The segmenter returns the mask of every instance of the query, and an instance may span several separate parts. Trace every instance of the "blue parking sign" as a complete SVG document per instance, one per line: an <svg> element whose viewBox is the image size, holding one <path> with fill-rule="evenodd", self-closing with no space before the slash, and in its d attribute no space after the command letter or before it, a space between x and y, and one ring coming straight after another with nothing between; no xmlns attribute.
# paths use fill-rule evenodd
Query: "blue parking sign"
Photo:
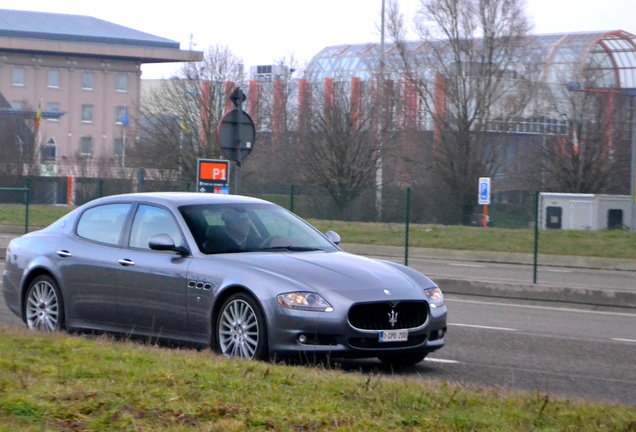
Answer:
<svg viewBox="0 0 636 432"><path fill-rule="evenodd" d="M478 205L490 205L490 177L479 177L478 200Z"/></svg>

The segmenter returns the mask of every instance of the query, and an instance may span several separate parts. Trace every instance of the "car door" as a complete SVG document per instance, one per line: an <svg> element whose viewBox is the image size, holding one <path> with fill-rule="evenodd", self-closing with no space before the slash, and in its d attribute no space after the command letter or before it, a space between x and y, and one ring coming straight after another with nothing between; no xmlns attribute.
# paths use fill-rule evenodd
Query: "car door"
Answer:
<svg viewBox="0 0 636 432"><path fill-rule="evenodd" d="M118 277L118 290L123 297L121 323L157 335L187 331L186 284L187 269L191 259L171 251L156 251L149 248L148 239L157 234L169 234L177 245L184 245L183 236L173 215L166 209L154 205L140 204L136 210L127 243L127 247L121 250L121 255L118 261L121 270Z"/></svg>
<svg viewBox="0 0 636 432"><path fill-rule="evenodd" d="M118 288L116 282L120 268L118 260L121 255L121 241L127 215L132 207L132 203L115 203L92 207L83 212L78 221L74 235L56 246L56 253L63 283L63 292L66 309L73 320L81 320L86 326L102 328L118 321L120 314L120 297L117 292Z"/></svg>

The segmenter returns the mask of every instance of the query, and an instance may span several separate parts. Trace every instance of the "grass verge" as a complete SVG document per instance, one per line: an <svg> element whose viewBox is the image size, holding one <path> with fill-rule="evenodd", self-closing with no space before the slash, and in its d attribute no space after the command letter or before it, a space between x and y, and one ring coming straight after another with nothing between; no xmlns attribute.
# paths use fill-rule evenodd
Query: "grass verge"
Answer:
<svg viewBox="0 0 636 432"><path fill-rule="evenodd" d="M417 378L349 373L308 366L289 366L266 363L230 360L205 352L114 342L107 338L87 338L62 334L39 334L20 329L0 327L0 430L12 432L38 430L67 431L142 431L146 430L197 431L447 431L636 431L636 412L633 407L564 400L544 394L524 394L500 390L475 388Z"/></svg>
<svg viewBox="0 0 636 432"><path fill-rule="evenodd" d="M409 246L439 249L462 250L476 250L517 253L534 253L534 229L486 228L473 227L411 224L409 234ZM563 255L631 259L636 259L636 235L619 230L605 231L577 231L541 230L539 237L539 253L549 255ZM345 243L353 243L375 245L405 246L405 228L403 224L393 223L373 223L318 220L308 220L321 231L333 230L339 233ZM61 206L31 205L30 208L29 227L42 227L48 225L74 208ZM24 205L0 205L0 225L24 226Z"/></svg>
<svg viewBox="0 0 636 432"><path fill-rule="evenodd" d="M534 229L484 228L460 226L422 225L410 225L409 246L439 249L462 250L475 250L516 253L534 253ZM563 255L597 257L629 259L636 259L636 235L618 230L606 231L577 231L541 230L539 236L539 253L550 255ZM403 224L387 223L372 223L314 220L308 220L321 231L333 230L339 233L345 243L380 245L405 246L405 228Z"/></svg>

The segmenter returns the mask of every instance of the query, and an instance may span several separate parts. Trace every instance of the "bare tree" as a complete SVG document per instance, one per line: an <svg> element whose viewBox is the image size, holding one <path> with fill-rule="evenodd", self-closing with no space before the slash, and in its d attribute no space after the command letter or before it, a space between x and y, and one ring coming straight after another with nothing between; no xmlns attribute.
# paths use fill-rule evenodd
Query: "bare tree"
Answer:
<svg viewBox="0 0 636 432"><path fill-rule="evenodd" d="M25 120L15 117L7 115L0 116L0 171L3 176L21 176L23 173L23 164L31 159L24 153L29 147L32 151L33 145L27 146L30 143L25 143L25 138L33 140L32 134L25 135L23 132Z"/></svg>
<svg viewBox="0 0 636 432"><path fill-rule="evenodd" d="M415 44L404 41L405 27L395 1L389 5L388 29L396 47L395 54L387 60L387 66L400 73L418 90L423 108L433 120L434 133L431 153L425 167L445 186L460 212L460 221L468 225L476 203L478 177L495 175L501 168L504 146L490 142L487 133L495 120L501 122L522 115L532 96L532 84L536 76L530 68L533 62L526 59L529 54L524 48L529 25L524 15L523 0L421 0L421 9L416 18L416 30L422 42Z"/></svg>
<svg viewBox="0 0 636 432"><path fill-rule="evenodd" d="M196 159L202 157L219 157L220 151L216 135L217 125L228 107L229 95L236 86L242 86L244 78L242 61L232 53L228 47L217 45L209 48L205 53L203 63L185 63L176 76L163 82L147 96L141 109L142 117L140 121L140 140L134 151L135 162L141 166L168 170L183 179L194 180L196 176Z"/></svg>
<svg viewBox="0 0 636 432"><path fill-rule="evenodd" d="M377 99L370 83L363 84L360 80L354 78L351 82L327 80L322 92L315 88L311 98L311 103L306 105L306 124L299 124L298 161L307 183L318 187L327 192L335 204L341 216L349 203L366 191L375 188L375 171L378 146L381 134L376 126L378 119Z"/></svg>
<svg viewBox="0 0 636 432"><path fill-rule="evenodd" d="M592 87L580 88L576 85L569 84L560 86L559 92L561 115L564 125L562 133L547 138L542 149L541 167L545 174L545 189L570 193L625 193L628 188L625 179L629 178L628 160L629 154L629 119L623 117L630 111L622 106L628 103L615 89L600 89Z"/></svg>
<svg viewBox="0 0 636 432"><path fill-rule="evenodd" d="M14 176L33 175L39 173L37 137L38 139L38 125L34 118L28 114L15 114L10 111L11 106L1 94L0 96L0 108L4 108L0 115L0 176L7 177ZM25 112L31 111L27 108Z"/></svg>
<svg viewBox="0 0 636 432"><path fill-rule="evenodd" d="M295 78L295 74L298 69L297 60L292 56L279 58L274 64L267 66L266 72L252 78L248 87L248 104L244 107L255 123L257 135L256 144L242 173L243 177L251 190L268 186L298 184L299 178L295 165L294 150L296 143L296 131L298 123L298 108L297 104L299 83Z"/></svg>

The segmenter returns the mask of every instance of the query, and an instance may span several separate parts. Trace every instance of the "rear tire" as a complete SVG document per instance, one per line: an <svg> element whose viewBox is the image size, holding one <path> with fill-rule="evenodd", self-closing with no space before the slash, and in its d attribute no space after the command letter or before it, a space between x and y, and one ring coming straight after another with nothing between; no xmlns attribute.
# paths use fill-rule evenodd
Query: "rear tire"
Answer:
<svg viewBox="0 0 636 432"><path fill-rule="evenodd" d="M417 352L411 353L389 355L379 356L378 359L384 364L396 367L405 367L412 366L424 360L428 353L424 352Z"/></svg>
<svg viewBox="0 0 636 432"><path fill-rule="evenodd" d="M267 360L268 354L267 332L264 315L258 302L251 296L245 293L238 293L229 297L224 303L216 320L215 333L215 346L216 351L228 357L252 360Z"/></svg>
<svg viewBox="0 0 636 432"><path fill-rule="evenodd" d="M64 328L64 312L62 296L56 281L51 277L47 275L42 275L35 278L31 283L27 291L25 299L24 314L27 327L31 330L50 332L61 330Z"/></svg>

